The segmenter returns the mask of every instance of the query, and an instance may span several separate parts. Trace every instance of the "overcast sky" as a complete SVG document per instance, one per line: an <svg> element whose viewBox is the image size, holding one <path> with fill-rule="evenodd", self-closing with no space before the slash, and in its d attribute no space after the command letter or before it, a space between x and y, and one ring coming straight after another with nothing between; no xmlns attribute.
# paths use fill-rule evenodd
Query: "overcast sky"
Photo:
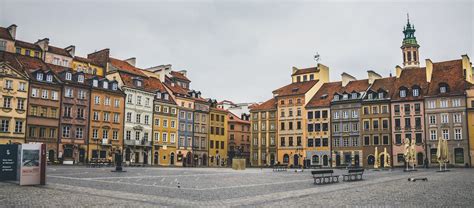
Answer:
<svg viewBox="0 0 474 208"><path fill-rule="evenodd" d="M290 82L291 66L302 68L316 66L312 56L317 52L322 56L320 62L330 67L330 77L333 82L339 80L341 72L347 72L359 79L365 79L369 69L387 77L401 61L400 45L403 37L402 30L406 22L406 14L410 12L410 21L415 24L417 41L420 45L420 61L429 58L435 62L460 58L462 54L467 54L474 60L474 4L470 1L453 1L433 3L422 1L394 1L387 3L340 1L336 3L309 1L290 2L246 1L198 1L160 2L140 1L113 3L109 1L78 1L74 3L63 3L59 1L36 1L2 0L0 4L0 25L6 27L13 23L18 25L17 38L32 42L45 37L50 38L50 44L61 47L76 45L76 55L82 56L104 48L110 48L113 57L124 59L131 57L137 57L137 66L143 68L164 64L172 64L175 70L187 70L193 89L202 91L203 96L240 102L259 102L271 98L271 91Z"/></svg>

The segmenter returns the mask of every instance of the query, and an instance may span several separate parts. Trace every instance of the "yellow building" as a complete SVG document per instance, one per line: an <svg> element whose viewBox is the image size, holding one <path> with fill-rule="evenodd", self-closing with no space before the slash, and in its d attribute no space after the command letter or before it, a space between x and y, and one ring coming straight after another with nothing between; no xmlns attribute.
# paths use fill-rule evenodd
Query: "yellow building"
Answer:
<svg viewBox="0 0 474 208"><path fill-rule="evenodd" d="M163 85L158 79L154 78L150 78L155 86L152 87L157 89L154 101L153 140L153 165L157 165L170 166L175 165L175 154L177 148L178 126L178 122L177 118L178 112L177 106L173 98Z"/></svg>
<svg viewBox="0 0 474 208"><path fill-rule="evenodd" d="M474 88L469 88L471 89L466 90L467 100L467 123L469 135L468 134L469 141L470 157L469 156L471 167L474 167L472 160L474 157Z"/></svg>
<svg viewBox="0 0 474 208"><path fill-rule="evenodd" d="M228 164L227 159L227 152L228 148L227 139L227 129L228 131L227 116L228 112L223 109L217 108L217 102L214 100L209 102L211 106L210 110L209 147L209 166L225 166Z"/></svg>
<svg viewBox="0 0 474 208"><path fill-rule="evenodd" d="M28 92L28 77L21 69L21 67L16 60L14 54L5 52L0 52L0 109L0 144L15 143L24 143L25 139L26 119L26 115Z"/></svg>
<svg viewBox="0 0 474 208"><path fill-rule="evenodd" d="M29 56L37 58L41 58L42 56L42 51L40 47L38 45L27 42L16 40L15 43L15 52L22 55Z"/></svg>
<svg viewBox="0 0 474 208"><path fill-rule="evenodd" d="M104 67L102 67L98 62L97 64L94 60L77 56L76 56L73 58L72 67L75 71L82 71L85 73L100 76L104 76Z"/></svg>
<svg viewBox="0 0 474 208"><path fill-rule="evenodd" d="M292 78L292 83L273 91L273 96L276 100L278 121L278 131L279 141L277 149L278 162L284 164L291 166L301 166L307 157L307 131L305 131L307 123L307 119L304 118L307 113L305 108L306 104L310 101L323 84L329 81L329 68L319 63L316 67L301 69L293 67Z"/></svg>

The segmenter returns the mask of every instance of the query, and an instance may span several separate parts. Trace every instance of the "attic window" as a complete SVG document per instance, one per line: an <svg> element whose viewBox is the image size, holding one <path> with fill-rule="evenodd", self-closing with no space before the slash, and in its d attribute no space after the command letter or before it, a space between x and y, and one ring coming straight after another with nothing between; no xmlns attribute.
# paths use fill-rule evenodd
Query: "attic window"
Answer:
<svg viewBox="0 0 474 208"><path fill-rule="evenodd" d="M68 81L72 80L72 74L69 72L67 72L66 75L66 80L70 80Z"/></svg>
<svg viewBox="0 0 474 208"><path fill-rule="evenodd" d="M142 81L140 80L136 80L136 85L137 87L141 87L142 85Z"/></svg>
<svg viewBox="0 0 474 208"><path fill-rule="evenodd" d="M419 95L419 90L420 89L416 88L412 90L414 91L412 92L414 97L418 97Z"/></svg>
<svg viewBox="0 0 474 208"><path fill-rule="evenodd" d="M328 94L324 94L319 98L324 99L326 99L328 96Z"/></svg>
<svg viewBox="0 0 474 208"><path fill-rule="evenodd" d="M108 82L106 81L103 82L103 87L104 89L108 89Z"/></svg>
<svg viewBox="0 0 474 208"><path fill-rule="evenodd" d="M384 93L383 92L379 92L378 95L379 100L380 99L384 98Z"/></svg>
<svg viewBox="0 0 474 208"><path fill-rule="evenodd" d="M371 93L368 94L368 98L369 100L373 99L373 94Z"/></svg>
<svg viewBox="0 0 474 208"><path fill-rule="evenodd" d="M93 87L98 87L98 80L94 79L93 82Z"/></svg>
<svg viewBox="0 0 474 208"><path fill-rule="evenodd" d="M446 93L447 91L447 87L445 86L441 86L440 89L440 93Z"/></svg>
<svg viewBox="0 0 474 208"><path fill-rule="evenodd" d="M161 99L161 93L159 92L157 92L156 95L157 98Z"/></svg>
<svg viewBox="0 0 474 208"><path fill-rule="evenodd" d="M113 83L112 88L113 90L117 90L118 86L117 83Z"/></svg>
<svg viewBox="0 0 474 208"><path fill-rule="evenodd" d="M339 99L339 95L335 95L334 97L334 101L338 101Z"/></svg>
<svg viewBox="0 0 474 208"><path fill-rule="evenodd" d="M357 99L358 95L357 97L357 93L352 93L351 98L352 99Z"/></svg>
<svg viewBox="0 0 474 208"><path fill-rule="evenodd" d="M401 90L400 91L400 97L403 97L401 98L406 97L406 91L407 90L403 89Z"/></svg>
<svg viewBox="0 0 474 208"><path fill-rule="evenodd" d="M38 74L37 72L37 80L43 80L43 73L39 72Z"/></svg>
<svg viewBox="0 0 474 208"><path fill-rule="evenodd" d="M51 74L50 74L46 76L46 81L48 82L52 82L53 78Z"/></svg>
<svg viewBox="0 0 474 208"><path fill-rule="evenodd" d="M297 88L294 88L293 87L292 92L296 92L300 89Z"/></svg>
<svg viewBox="0 0 474 208"><path fill-rule="evenodd" d="M343 100L347 100L348 98L348 94L344 94L343 96Z"/></svg>
<svg viewBox="0 0 474 208"><path fill-rule="evenodd" d="M164 94L164 98L165 100L169 100L169 95L168 94Z"/></svg>
<svg viewBox="0 0 474 208"><path fill-rule="evenodd" d="M79 83L83 83L84 81L84 75L79 75L78 77L78 81Z"/></svg>

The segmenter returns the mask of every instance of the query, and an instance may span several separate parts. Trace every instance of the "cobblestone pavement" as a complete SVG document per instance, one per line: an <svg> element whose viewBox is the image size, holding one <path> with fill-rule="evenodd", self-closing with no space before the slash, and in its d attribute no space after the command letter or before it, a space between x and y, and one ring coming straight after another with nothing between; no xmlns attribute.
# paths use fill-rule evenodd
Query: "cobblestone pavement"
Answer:
<svg viewBox="0 0 474 208"><path fill-rule="evenodd" d="M0 183L0 207L103 207L107 206L122 207L152 207L161 206L184 207L219 207L244 206L259 207L263 206L280 207L312 207L316 206L325 207L353 206L386 207L445 207L449 206L472 207L474 203L474 169L457 169L444 173L438 173L433 169L423 169L415 172L405 173L400 170L384 171L366 171L363 181L342 183L314 186L310 171L300 172L273 172L269 169L248 169L244 171L235 171L230 169L200 168L126 168L126 173L113 173L111 168L95 168L59 166L50 166L47 171L47 186L35 186L21 187L13 183ZM428 181L408 182L408 177L427 177ZM335 170L337 174L342 175L346 170Z"/></svg>

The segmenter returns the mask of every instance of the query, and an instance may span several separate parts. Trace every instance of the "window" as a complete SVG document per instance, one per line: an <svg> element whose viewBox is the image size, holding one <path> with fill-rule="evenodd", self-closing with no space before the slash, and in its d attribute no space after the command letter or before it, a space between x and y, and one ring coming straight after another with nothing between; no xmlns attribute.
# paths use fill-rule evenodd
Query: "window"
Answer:
<svg viewBox="0 0 474 208"><path fill-rule="evenodd" d="M78 97L80 99L85 99L86 97L86 92L83 90L79 90Z"/></svg>
<svg viewBox="0 0 474 208"><path fill-rule="evenodd" d="M22 91L26 91L26 83L22 82L20 82L19 85L19 89L17 90Z"/></svg>
<svg viewBox="0 0 474 208"><path fill-rule="evenodd" d="M9 130L9 120L3 119L1 121L0 131L3 132L8 132Z"/></svg>
<svg viewBox="0 0 474 208"><path fill-rule="evenodd" d="M167 142L167 135L168 137L167 133L163 133L162 136L162 140L163 142Z"/></svg>
<svg viewBox="0 0 474 208"><path fill-rule="evenodd" d="M410 113L410 104L404 104L404 111L405 115L411 114Z"/></svg>
<svg viewBox="0 0 474 208"><path fill-rule="evenodd" d="M49 94L48 90L42 90L42 99L48 99L49 96L47 95Z"/></svg>
<svg viewBox="0 0 474 208"><path fill-rule="evenodd" d="M369 113L369 107L364 107L363 110L364 115L368 115Z"/></svg>
<svg viewBox="0 0 474 208"><path fill-rule="evenodd" d="M374 135L373 138L373 144L375 145L379 145L379 136Z"/></svg>
<svg viewBox="0 0 474 208"><path fill-rule="evenodd" d="M102 135L102 139L108 139L108 130L107 129L103 129Z"/></svg>
<svg viewBox="0 0 474 208"><path fill-rule="evenodd" d="M83 137L83 128L78 127L77 129L76 127L76 133L75 137L78 139L82 139Z"/></svg>
<svg viewBox="0 0 474 208"><path fill-rule="evenodd" d="M449 130L447 129L443 129L442 131L442 135L443 139L449 140Z"/></svg>
<svg viewBox="0 0 474 208"><path fill-rule="evenodd" d="M117 83L113 83L112 86L112 90L117 90L118 88L118 84Z"/></svg>
<svg viewBox="0 0 474 208"><path fill-rule="evenodd" d="M147 125L149 124L149 115L145 115L144 118L144 124Z"/></svg>
<svg viewBox="0 0 474 208"><path fill-rule="evenodd" d="M462 138L462 129L458 128L454 129L454 139L457 140L461 140Z"/></svg>
<svg viewBox="0 0 474 208"><path fill-rule="evenodd" d="M99 112L95 111L93 113L93 120L98 121L99 119Z"/></svg>
<svg viewBox="0 0 474 208"><path fill-rule="evenodd" d="M389 126L388 121L388 119L384 119L383 121L382 119L382 128L385 129L383 130L388 129L388 124Z"/></svg>
<svg viewBox="0 0 474 208"><path fill-rule="evenodd" d="M364 145L366 146L370 145L370 136L364 136Z"/></svg>
<svg viewBox="0 0 474 208"><path fill-rule="evenodd" d="M3 107L6 108L11 108L11 97L4 97Z"/></svg>
<svg viewBox="0 0 474 208"><path fill-rule="evenodd" d="M363 124L364 122L364 130L368 131L370 128L370 121L368 120L364 120Z"/></svg>
<svg viewBox="0 0 474 208"><path fill-rule="evenodd" d="M131 138L131 131L126 131L126 140L130 140Z"/></svg>
<svg viewBox="0 0 474 208"><path fill-rule="evenodd" d="M400 90L400 97L404 98L405 96L406 98L406 90Z"/></svg>
<svg viewBox="0 0 474 208"><path fill-rule="evenodd" d="M18 99L17 102L17 109L22 110L24 110L24 101L26 100L22 99Z"/></svg>
<svg viewBox="0 0 474 208"><path fill-rule="evenodd" d="M108 112L104 112L104 114L103 112L104 116L103 120L107 122L109 121L109 117L110 113Z"/></svg>
<svg viewBox="0 0 474 208"><path fill-rule="evenodd" d="M167 128L168 126L168 121L169 120L165 119L163 121L163 127Z"/></svg>
<svg viewBox="0 0 474 208"><path fill-rule="evenodd" d="M457 107L461 106L461 99L453 99L452 101L452 105L453 107Z"/></svg>
<svg viewBox="0 0 474 208"><path fill-rule="evenodd" d="M449 118L448 114L441 114L441 122L442 124L446 124L449 123Z"/></svg>
<svg viewBox="0 0 474 208"><path fill-rule="evenodd" d="M440 93L446 93L447 89L447 87L445 86L441 86L440 89Z"/></svg>
<svg viewBox="0 0 474 208"><path fill-rule="evenodd" d="M448 100L441 100L440 103L440 107L443 108L447 108L448 106Z"/></svg>
<svg viewBox="0 0 474 208"><path fill-rule="evenodd" d="M172 133L170 135L170 143L175 143L175 135L176 134ZM204 145L201 146L204 147Z"/></svg>
<svg viewBox="0 0 474 208"><path fill-rule="evenodd" d="M405 118L405 128L407 129L411 129L411 119L409 118Z"/></svg>
<svg viewBox="0 0 474 208"><path fill-rule="evenodd" d="M140 140L140 136L141 132L137 132L139 131L135 132L135 140Z"/></svg>
<svg viewBox="0 0 474 208"><path fill-rule="evenodd" d="M379 126L379 121L377 120L373 120L373 130L378 130Z"/></svg>
<svg viewBox="0 0 474 208"><path fill-rule="evenodd" d="M104 89L108 89L108 81L104 81L103 83L103 87Z"/></svg>
<svg viewBox="0 0 474 208"><path fill-rule="evenodd" d="M132 94L128 94L127 97L127 103L132 103L133 99L133 95Z"/></svg>
<svg viewBox="0 0 474 208"><path fill-rule="evenodd" d="M84 81L84 75L79 75L78 77L78 81L79 83L83 83Z"/></svg>
<svg viewBox="0 0 474 208"><path fill-rule="evenodd" d="M389 136L388 135L384 135L383 138L383 145L389 145Z"/></svg>
<svg viewBox="0 0 474 208"><path fill-rule="evenodd" d="M412 92L414 97L418 97L419 95L419 89L416 88L415 90L414 88Z"/></svg>
<svg viewBox="0 0 474 208"><path fill-rule="evenodd" d="M378 108L378 106L373 106L372 109L372 113L374 114L378 114L379 113Z"/></svg>
<svg viewBox="0 0 474 208"><path fill-rule="evenodd" d="M142 97L141 96L137 96L136 104L139 105L141 105L141 99Z"/></svg>
<svg viewBox="0 0 474 208"><path fill-rule="evenodd" d="M461 122L462 117L461 119L461 114L457 113L455 114L453 114L453 122L456 123L461 123L462 121Z"/></svg>
<svg viewBox="0 0 474 208"><path fill-rule="evenodd" d="M402 144L402 138L401 134L396 134L395 137L395 144L399 144L398 145Z"/></svg>
<svg viewBox="0 0 474 208"><path fill-rule="evenodd" d="M388 113L388 106L384 105L383 107L382 105L382 113L384 114Z"/></svg>
<svg viewBox="0 0 474 208"><path fill-rule="evenodd" d="M64 109L64 117L70 118L71 116L71 107L69 106L65 106Z"/></svg>
<svg viewBox="0 0 474 208"><path fill-rule="evenodd" d="M435 108L436 108L436 101L432 100L430 101L428 101L428 108L432 109Z"/></svg>
<svg viewBox="0 0 474 208"><path fill-rule="evenodd" d="M343 118L346 118L344 119L348 118L348 112L347 111L343 111Z"/></svg>
<svg viewBox="0 0 474 208"><path fill-rule="evenodd" d="M56 91L52 91L51 95L51 99L54 100L58 100L58 92Z"/></svg>
<svg viewBox="0 0 474 208"><path fill-rule="evenodd" d="M72 74L69 72L67 72L66 75L66 80L71 80L72 78Z"/></svg>
<svg viewBox="0 0 474 208"><path fill-rule="evenodd" d="M126 120L127 122L131 122L132 113L131 112L127 112L126 115Z"/></svg>
<svg viewBox="0 0 474 208"><path fill-rule="evenodd" d="M399 114L400 112L400 105L394 105L394 110L395 114Z"/></svg>
<svg viewBox="0 0 474 208"><path fill-rule="evenodd" d="M434 115L429 115L429 124L436 124L436 116Z"/></svg>
<svg viewBox="0 0 474 208"><path fill-rule="evenodd" d="M36 79L40 81L44 80L43 79L43 73L37 73Z"/></svg>
<svg viewBox="0 0 474 208"><path fill-rule="evenodd" d="M63 126L62 137L67 138L71 137L70 136L70 127L68 126Z"/></svg>
<svg viewBox="0 0 474 208"><path fill-rule="evenodd" d="M117 107L115 108L119 107L120 103L120 100L118 99L114 99L114 107Z"/></svg>
<svg viewBox="0 0 474 208"><path fill-rule="evenodd" d="M141 114L136 114L136 123L140 123L141 121Z"/></svg>
<svg viewBox="0 0 474 208"><path fill-rule="evenodd" d="M415 142L418 144L422 143L422 134L420 133L416 133L415 136Z"/></svg>
<svg viewBox="0 0 474 208"><path fill-rule="evenodd" d="M336 133L340 131L340 129L338 128L340 128L339 124L334 124L333 128L333 132L335 132Z"/></svg>
<svg viewBox="0 0 474 208"><path fill-rule="evenodd" d="M334 119L339 119L339 112L338 111L334 112L334 116L333 114Z"/></svg>
<svg viewBox="0 0 474 208"><path fill-rule="evenodd" d="M119 123L119 113L114 113L113 123L114 122L115 123Z"/></svg>
<svg viewBox="0 0 474 208"><path fill-rule="evenodd" d="M5 89L13 89L13 81L11 80L6 80L5 83Z"/></svg>
<svg viewBox="0 0 474 208"><path fill-rule="evenodd" d="M104 104L108 106L111 104L111 100L110 97L105 97Z"/></svg>
<svg viewBox="0 0 474 208"><path fill-rule="evenodd" d="M113 134L112 139L114 140L118 140L118 131L117 130L113 130Z"/></svg>
<svg viewBox="0 0 474 208"><path fill-rule="evenodd" d="M430 131L430 140L437 140L437 130L433 130L435 129L431 130Z"/></svg>
<svg viewBox="0 0 474 208"><path fill-rule="evenodd" d="M15 131L13 132L18 133L22 133L23 131L23 121L16 121L15 124Z"/></svg>

